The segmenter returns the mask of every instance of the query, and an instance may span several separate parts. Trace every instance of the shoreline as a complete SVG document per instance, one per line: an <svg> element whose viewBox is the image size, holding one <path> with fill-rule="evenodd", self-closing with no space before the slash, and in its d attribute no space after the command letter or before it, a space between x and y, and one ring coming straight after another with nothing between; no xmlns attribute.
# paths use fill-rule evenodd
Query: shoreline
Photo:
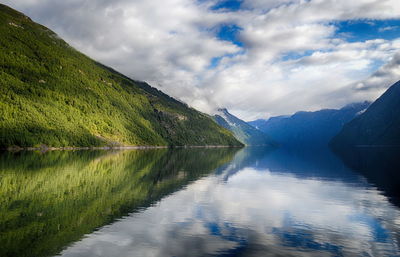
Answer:
<svg viewBox="0 0 400 257"><path fill-rule="evenodd" d="M179 148L241 148L245 146L237 145L184 145L182 146L169 145L165 146L101 146L79 147L50 147L46 146L32 147L26 147L12 146L4 148L0 148L0 151L16 152L27 151L39 151L43 152L52 151L68 151L91 150L135 150L156 149Z"/></svg>

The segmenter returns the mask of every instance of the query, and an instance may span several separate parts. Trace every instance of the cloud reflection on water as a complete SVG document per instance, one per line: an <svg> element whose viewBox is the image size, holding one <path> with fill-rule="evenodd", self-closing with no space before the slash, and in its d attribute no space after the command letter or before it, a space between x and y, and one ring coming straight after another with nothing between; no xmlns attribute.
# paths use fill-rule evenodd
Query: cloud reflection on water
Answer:
<svg viewBox="0 0 400 257"><path fill-rule="evenodd" d="M397 207L393 206L382 193L362 180L358 181L352 175L344 179L299 175L294 171L281 169L281 172L275 172L265 163L274 163L261 158L249 162L249 158L256 153L241 152L232 163L213 175L194 182L185 189L166 197L157 204L139 213L135 213L101 229L66 249L61 255L67 257L90 256L208 256L212 255L229 256L392 256L400 253L399 249L400 213ZM279 154L273 159L282 161L286 159ZM286 160L292 163L291 157L287 156ZM327 167L333 167L331 162Z"/></svg>

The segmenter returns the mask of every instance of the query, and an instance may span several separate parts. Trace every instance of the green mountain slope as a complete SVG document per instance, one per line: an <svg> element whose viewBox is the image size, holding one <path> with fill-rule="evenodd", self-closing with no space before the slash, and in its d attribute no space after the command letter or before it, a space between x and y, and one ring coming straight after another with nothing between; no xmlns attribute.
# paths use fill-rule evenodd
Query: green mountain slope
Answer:
<svg viewBox="0 0 400 257"><path fill-rule="evenodd" d="M335 136L331 142L331 145L336 148L340 148L344 146L358 146L362 145L367 146L400 146L400 81L393 85L380 97L363 113L345 125L338 135Z"/></svg>
<svg viewBox="0 0 400 257"><path fill-rule="evenodd" d="M250 145L254 146L258 145L269 146L274 146L276 145L273 140L270 139L268 135L250 125L246 122L240 119L228 112L228 110L223 108L218 110L218 113L214 117L215 121L220 125L229 130L232 131L236 138L246 145Z"/></svg>
<svg viewBox="0 0 400 257"><path fill-rule="evenodd" d="M42 144L55 147L68 146L140 145L241 145L229 131L217 125L210 117L191 108L142 82L134 81L119 73L94 61L71 47L50 30L32 21L24 15L4 5L0 5L0 147L16 146L36 146Z"/></svg>

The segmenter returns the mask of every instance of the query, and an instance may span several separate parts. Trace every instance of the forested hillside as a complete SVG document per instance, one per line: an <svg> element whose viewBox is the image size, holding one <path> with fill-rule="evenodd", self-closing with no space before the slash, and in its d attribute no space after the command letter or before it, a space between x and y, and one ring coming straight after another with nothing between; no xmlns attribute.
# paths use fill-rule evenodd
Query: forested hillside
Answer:
<svg viewBox="0 0 400 257"><path fill-rule="evenodd" d="M71 47L50 30L34 22L26 16L4 5L0 6L0 149L14 145L23 147L43 145L55 147L72 146L159 145L241 145L229 131L217 125L210 117L191 108L143 82L137 82L105 66L94 61Z"/></svg>

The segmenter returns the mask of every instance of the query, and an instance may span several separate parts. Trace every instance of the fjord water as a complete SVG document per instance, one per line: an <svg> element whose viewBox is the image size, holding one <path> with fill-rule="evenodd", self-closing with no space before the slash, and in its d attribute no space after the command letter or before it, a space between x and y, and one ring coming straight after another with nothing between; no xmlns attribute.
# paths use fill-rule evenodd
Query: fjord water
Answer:
<svg viewBox="0 0 400 257"><path fill-rule="evenodd" d="M239 149L230 148L166 149L117 151L59 151L44 153L25 152L0 154L0 256L63 256L67 257L116 256L398 256L400 252L400 210L395 204L397 200L394 188L377 175L369 176L368 167L383 171L389 167L372 165L373 158L369 158L366 165L361 167L339 159L327 149L266 149L259 147Z"/></svg>

